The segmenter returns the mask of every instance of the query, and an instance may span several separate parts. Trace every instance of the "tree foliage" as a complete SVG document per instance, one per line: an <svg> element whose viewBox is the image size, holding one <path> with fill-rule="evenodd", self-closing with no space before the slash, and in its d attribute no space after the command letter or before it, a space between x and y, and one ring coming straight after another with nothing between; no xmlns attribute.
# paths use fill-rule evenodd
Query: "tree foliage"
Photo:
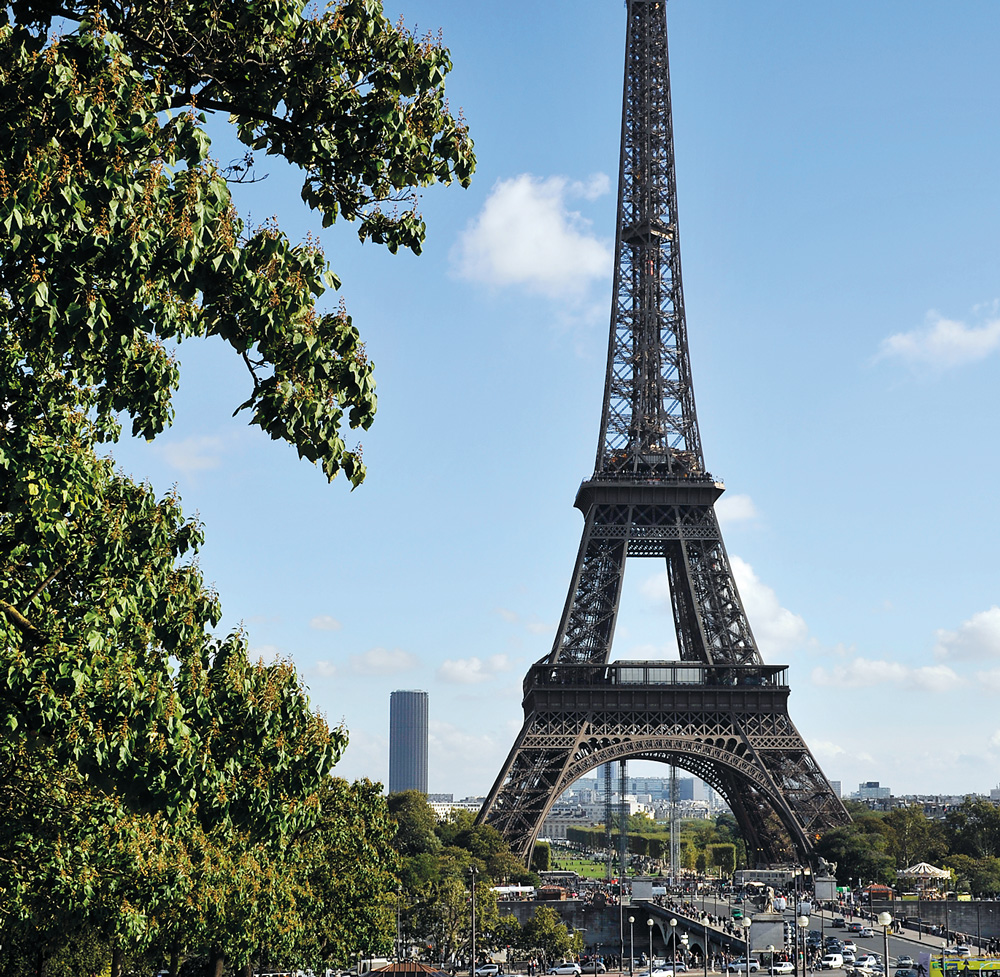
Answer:
<svg viewBox="0 0 1000 977"><path fill-rule="evenodd" d="M340 470L356 486L366 474L359 450L346 445L347 428L367 429L376 411L372 366L346 309L324 310L323 291L340 284L314 239L294 245L274 222L247 228L234 209L230 186L252 163L223 168L210 155L209 125L230 123L247 149L281 157L302 173L302 198L326 226L339 217L356 222L361 239L419 252L424 231L413 192L435 182L468 181L475 163L464 123L448 111L442 86L452 62L441 44L387 23L378 0L344 0L313 16L302 2L41 3L17 0L0 19L0 317L0 720L0 919L6 953L31 945L55 961L73 930L123 961L126 948L244 961L262 939L274 949L308 945L330 960L351 955L365 940L378 950L385 908L379 898L394 873L388 813L371 786L332 784L329 775L347 740L314 712L292 667L250 662L245 634L215 635L222 608L196 565L203 528L183 515L178 499L118 472L106 452L126 424L134 435L153 439L169 424L180 375L173 347L185 339L216 337L247 365L247 395L234 409L334 477ZM305 911L308 897L343 910L343 927ZM370 917L348 909L344 886L371 892ZM340 866L339 881L324 873L323 864Z"/></svg>

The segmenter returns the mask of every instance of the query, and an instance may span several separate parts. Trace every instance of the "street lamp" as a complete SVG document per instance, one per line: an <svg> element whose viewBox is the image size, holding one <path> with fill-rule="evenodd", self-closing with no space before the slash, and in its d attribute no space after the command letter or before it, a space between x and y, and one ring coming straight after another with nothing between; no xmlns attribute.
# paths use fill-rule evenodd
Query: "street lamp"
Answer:
<svg viewBox="0 0 1000 977"><path fill-rule="evenodd" d="M884 946L884 977L888 977L889 960L888 937L888 928L893 919L892 914L888 912L881 912L877 918L877 922L883 926Z"/></svg>
<svg viewBox="0 0 1000 977"><path fill-rule="evenodd" d="M647 918L647 924L649 935L649 963L648 970L650 975L652 975L653 969L653 930L654 922L652 918Z"/></svg>
<svg viewBox="0 0 1000 977"><path fill-rule="evenodd" d="M766 949L769 955L769 971L772 976L774 973L774 956L775 948L773 944L769 944Z"/></svg>
<svg viewBox="0 0 1000 977"><path fill-rule="evenodd" d="M686 969L688 957L689 938L687 933L682 934L680 939L682 951L682 962Z"/></svg>
<svg viewBox="0 0 1000 977"><path fill-rule="evenodd" d="M802 947L801 957L803 977L806 969L805 952L805 930L808 926L810 922L810 917L803 914L796 917L797 932L795 944L796 972L798 972L799 950L800 942Z"/></svg>
<svg viewBox="0 0 1000 977"><path fill-rule="evenodd" d="M629 967L630 977L634 974L634 926L635 918L631 914L628 918L630 926L630 969Z"/></svg>
<svg viewBox="0 0 1000 977"><path fill-rule="evenodd" d="M678 922L677 918L671 918L669 924L671 928L671 936L670 947L672 959L676 964L677 956L676 929Z"/></svg>
<svg viewBox="0 0 1000 977"><path fill-rule="evenodd" d="M401 883L397 888L396 919L396 962L400 964L401 956L401 912L402 890Z"/></svg>
<svg viewBox="0 0 1000 977"><path fill-rule="evenodd" d="M748 916L744 915L741 920L740 924L744 930L745 940L745 966L748 977L750 972L750 929L752 922Z"/></svg>
<svg viewBox="0 0 1000 977"><path fill-rule="evenodd" d="M478 868L474 865L469 866L469 872L471 879L471 954L470 977L475 977L476 963L477 958L476 949L476 877L478 873Z"/></svg>
<svg viewBox="0 0 1000 977"><path fill-rule="evenodd" d="M708 973L709 938L708 926L709 918L708 914L703 912L700 921L702 922L704 930L704 951L703 955L704 959L704 977L707 977Z"/></svg>

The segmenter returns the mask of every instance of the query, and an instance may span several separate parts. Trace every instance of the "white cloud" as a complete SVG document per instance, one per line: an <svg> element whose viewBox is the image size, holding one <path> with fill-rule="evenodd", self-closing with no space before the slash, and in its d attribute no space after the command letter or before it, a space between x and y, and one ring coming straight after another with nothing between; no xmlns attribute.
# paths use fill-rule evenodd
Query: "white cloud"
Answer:
<svg viewBox="0 0 1000 977"><path fill-rule="evenodd" d="M716 502L714 508L720 523L726 525L751 521L757 518L758 513L751 498L747 495L741 494L725 495Z"/></svg>
<svg viewBox="0 0 1000 977"><path fill-rule="evenodd" d="M912 668L901 663L857 657L850 661L838 664L829 669L818 667L814 669L811 676L813 684L820 686L851 689L872 687L876 685L889 684L909 689L936 692L948 692L964 684L962 679L948 666L940 665Z"/></svg>
<svg viewBox="0 0 1000 977"><path fill-rule="evenodd" d="M363 653L352 655L350 659L352 671L357 674L370 675L388 675L413 669L418 666L419 662L415 655L400 649L389 650L378 646Z"/></svg>
<svg viewBox="0 0 1000 977"><path fill-rule="evenodd" d="M153 444L154 450L161 455L168 466L186 473L214 469L220 467L223 448L222 438L210 436L193 436L177 441L169 441Z"/></svg>
<svg viewBox="0 0 1000 977"><path fill-rule="evenodd" d="M499 769L510 745L511 736L504 732L502 739L488 733L471 733L455 725L431 719L429 723L429 746L431 770L443 770L450 771L466 769L478 771L477 780L482 771L491 771L487 776L493 777L492 771ZM480 791L485 789L479 784ZM520 729L520 722L515 727Z"/></svg>
<svg viewBox="0 0 1000 977"><path fill-rule="evenodd" d="M249 646L247 654L249 660L255 662L261 662L266 665L275 664L286 659L278 646L271 644Z"/></svg>
<svg viewBox="0 0 1000 977"><path fill-rule="evenodd" d="M586 183L572 182L561 176L539 178L527 173L495 184L480 213L461 234L452 256L461 277L492 285L518 285L550 297L579 297L591 280L606 278L612 268L612 248L610 242L600 240L592 234L589 223L580 213L569 208L568 201L574 198L593 199L608 191L609 179L601 173L590 178Z"/></svg>
<svg viewBox="0 0 1000 977"><path fill-rule="evenodd" d="M781 606L774 590L759 579L751 566L740 558L733 556L731 560L733 574L752 629L763 657L772 661L789 651L801 648L808 638L808 627L802 617Z"/></svg>
<svg viewBox="0 0 1000 977"><path fill-rule="evenodd" d="M512 666L507 654L496 654L485 660L475 656L466 659L448 660L444 661L437 671L437 677L442 681L454 684L463 684L467 685L476 684L491 680L501 673L508 672Z"/></svg>
<svg viewBox="0 0 1000 977"><path fill-rule="evenodd" d="M988 742L990 749L995 750L1000 750L1000 730L996 730L990 738Z"/></svg>
<svg viewBox="0 0 1000 977"><path fill-rule="evenodd" d="M803 618L782 607L774 590L759 579L750 565L740 558L735 556L730 558L733 575L755 638L765 660L774 660L786 653L800 648L808 641L808 628ZM646 579L640 586L640 592L649 602L669 610L670 604L669 582L666 574L661 572Z"/></svg>
<svg viewBox="0 0 1000 977"><path fill-rule="evenodd" d="M977 684L981 686L985 691L994 692L1000 692L1000 668L988 671L980 671L976 673L975 677Z"/></svg>
<svg viewBox="0 0 1000 977"><path fill-rule="evenodd" d="M978 326L971 326L961 321L948 319L933 311L927 315L927 325L922 329L891 335L881 342L878 358L898 359L912 366L945 369L983 360L1000 347L1000 317L990 319Z"/></svg>
<svg viewBox="0 0 1000 977"><path fill-rule="evenodd" d="M324 660L318 660L311 669L307 670L323 678L327 678L334 677L338 672L337 666L331 662Z"/></svg>
<svg viewBox="0 0 1000 977"><path fill-rule="evenodd" d="M311 618L309 624L310 628L317 630L330 631L336 631L341 629L342 625L340 621L329 615L321 615Z"/></svg>
<svg viewBox="0 0 1000 977"><path fill-rule="evenodd" d="M966 660L1000 658L1000 607L995 605L985 611L979 612L961 624L957 630L939 629L936 633L937 644L934 649L935 658L943 659Z"/></svg>

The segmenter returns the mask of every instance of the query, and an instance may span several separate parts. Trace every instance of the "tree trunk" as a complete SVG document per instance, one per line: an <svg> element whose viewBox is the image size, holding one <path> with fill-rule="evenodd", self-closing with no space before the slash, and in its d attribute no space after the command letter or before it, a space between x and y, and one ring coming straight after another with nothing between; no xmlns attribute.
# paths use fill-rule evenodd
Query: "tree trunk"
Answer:
<svg viewBox="0 0 1000 977"><path fill-rule="evenodd" d="M116 941L112 948L112 957L111 962L110 977L121 977L122 973L122 952L120 947Z"/></svg>
<svg viewBox="0 0 1000 977"><path fill-rule="evenodd" d="M178 977L179 965L179 951L176 945L171 948L171 950L169 967L170 977Z"/></svg>
<svg viewBox="0 0 1000 977"><path fill-rule="evenodd" d="M216 950L213 954L213 960L212 971L213 977L222 977L224 968L225 958L223 951Z"/></svg>
<svg viewBox="0 0 1000 977"><path fill-rule="evenodd" d="M44 956L43 951L39 950L36 957L35 972L36 977L43 977L44 971Z"/></svg>

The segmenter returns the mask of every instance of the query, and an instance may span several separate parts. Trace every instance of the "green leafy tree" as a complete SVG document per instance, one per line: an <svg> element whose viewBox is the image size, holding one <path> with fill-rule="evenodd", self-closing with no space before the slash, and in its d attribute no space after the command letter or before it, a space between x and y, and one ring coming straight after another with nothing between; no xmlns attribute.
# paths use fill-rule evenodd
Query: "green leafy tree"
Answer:
<svg viewBox="0 0 1000 977"><path fill-rule="evenodd" d="M980 798L967 798L959 807L946 815L946 828L951 852L977 858L1000 856L1000 810L987 800Z"/></svg>
<svg viewBox="0 0 1000 977"><path fill-rule="evenodd" d="M334 477L341 470L355 486L365 477L360 452L346 446L346 428L367 429L376 410L372 369L347 311L323 312L317 302L337 281L316 243L292 244L275 224L247 229L233 208L229 181L240 173L221 170L209 154L208 114L230 121L246 147L282 157L302 172L302 197L327 225L339 217L356 222L362 239L419 252L424 230L412 192L434 182L467 182L475 164L465 126L446 109L442 85L451 63L445 48L388 24L376 0L345 0L314 16L295 0L264 5L183 2L160 8L88 3L14 3L0 26L0 308L4 334L0 361L0 671L1 861L0 896L9 929L29 919L47 927L45 939L84 919L113 948L113 971L124 964L124 941L196 944L212 928L211 961L238 960L249 930L298 938L302 922L289 886L289 841L312 829L321 814L326 779L347 738L315 716L292 668L249 663L245 636L213 637L222 611L195 564L202 528L183 516L178 500L119 474L103 453L125 422L135 435L153 438L169 424L179 375L172 347L183 339L218 337L248 368L248 392L237 411ZM141 888L128 875L136 867L146 871ZM36 834L41 811L53 816Z"/></svg>
<svg viewBox="0 0 1000 977"><path fill-rule="evenodd" d="M554 908L546 906L538 906L533 917L522 928L522 949L529 953L535 953L550 962L566 956L574 951L573 939L569 931Z"/></svg>

